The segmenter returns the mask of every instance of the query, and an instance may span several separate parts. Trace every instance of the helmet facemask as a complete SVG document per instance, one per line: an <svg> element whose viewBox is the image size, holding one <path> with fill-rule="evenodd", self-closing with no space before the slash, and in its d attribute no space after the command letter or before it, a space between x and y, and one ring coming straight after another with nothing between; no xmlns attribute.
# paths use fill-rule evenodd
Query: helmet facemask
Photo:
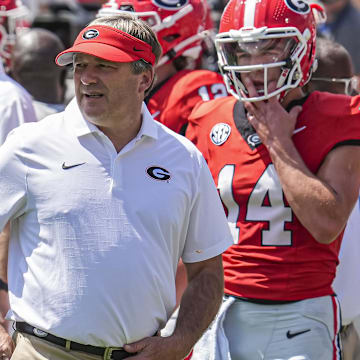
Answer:
<svg viewBox="0 0 360 360"><path fill-rule="evenodd" d="M264 28L243 28L239 30L232 30L217 35L215 41L218 57L219 68L224 78L228 91L239 100L252 102L266 100L276 95L281 100L290 89L298 87L303 77L301 65L301 61L307 52L307 41L310 35L310 31L306 29L302 35L296 27L272 28L262 27ZM243 81L245 77L249 77L253 81L258 93L258 96L249 97L247 89ZM269 87L270 83L273 83L270 90Z"/></svg>

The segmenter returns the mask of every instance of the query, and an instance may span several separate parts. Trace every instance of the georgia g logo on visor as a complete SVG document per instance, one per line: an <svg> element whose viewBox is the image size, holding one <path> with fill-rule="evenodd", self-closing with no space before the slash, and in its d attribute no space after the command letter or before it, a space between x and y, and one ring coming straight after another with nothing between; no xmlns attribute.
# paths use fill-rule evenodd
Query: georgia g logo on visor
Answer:
<svg viewBox="0 0 360 360"><path fill-rule="evenodd" d="M82 36L83 39L86 40L92 39L97 37L98 35L99 37L99 31L95 29L90 29L86 31Z"/></svg>
<svg viewBox="0 0 360 360"><path fill-rule="evenodd" d="M152 2L157 6L158 6L165 9L172 10L177 10L183 7L187 4L188 4L188 0L153 0Z"/></svg>
<svg viewBox="0 0 360 360"><path fill-rule="evenodd" d="M170 172L163 168L158 166L150 166L152 167L148 167L146 170L147 175L156 180L161 181L169 181L171 177Z"/></svg>
<svg viewBox="0 0 360 360"><path fill-rule="evenodd" d="M210 138L213 143L218 146L222 145L228 138L231 132L231 128L228 124L222 123L217 123L212 129L210 134Z"/></svg>
<svg viewBox="0 0 360 360"><path fill-rule="evenodd" d="M310 13L310 7L308 2L306 1L308 0L285 0L285 4L286 4L288 8L297 13L302 14L307 14L309 11Z"/></svg>

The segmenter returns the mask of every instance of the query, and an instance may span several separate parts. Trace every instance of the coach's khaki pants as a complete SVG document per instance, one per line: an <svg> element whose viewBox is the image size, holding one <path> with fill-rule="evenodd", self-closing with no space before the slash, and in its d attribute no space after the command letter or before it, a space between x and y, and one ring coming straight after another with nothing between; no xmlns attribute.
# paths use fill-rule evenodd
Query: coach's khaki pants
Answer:
<svg viewBox="0 0 360 360"><path fill-rule="evenodd" d="M340 332L343 348L343 352L344 360L360 360L360 339L356 329L353 323L351 323L343 328L341 332L341 334Z"/></svg>
<svg viewBox="0 0 360 360"><path fill-rule="evenodd" d="M13 336L16 346L15 350L10 360L99 360L103 358L100 356L89 354L83 352L71 351L66 351L65 348L56 345L49 342L27 334L21 333L16 331Z"/></svg>

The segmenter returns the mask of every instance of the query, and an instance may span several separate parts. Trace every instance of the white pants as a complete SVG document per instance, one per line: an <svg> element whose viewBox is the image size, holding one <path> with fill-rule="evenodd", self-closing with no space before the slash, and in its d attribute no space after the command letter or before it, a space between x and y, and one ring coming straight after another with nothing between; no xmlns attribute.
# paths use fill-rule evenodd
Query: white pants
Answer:
<svg viewBox="0 0 360 360"><path fill-rule="evenodd" d="M280 305L256 304L237 299L228 310L223 323L226 336L227 336L232 360L334 360L341 359L341 349L339 332L340 328L340 310L336 298L331 296L309 299Z"/></svg>

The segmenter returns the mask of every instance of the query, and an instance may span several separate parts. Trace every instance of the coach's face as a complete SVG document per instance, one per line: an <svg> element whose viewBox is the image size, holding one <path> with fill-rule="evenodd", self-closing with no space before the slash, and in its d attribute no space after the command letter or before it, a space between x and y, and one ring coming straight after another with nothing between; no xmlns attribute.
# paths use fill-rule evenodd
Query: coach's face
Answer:
<svg viewBox="0 0 360 360"><path fill-rule="evenodd" d="M89 121L98 126L106 127L110 127L120 121L131 109L138 108L143 99L142 77L132 73L130 63L126 63L110 62L94 56L79 53L74 56L74 75L75 93L79 107L84 117Z"/></svg>

